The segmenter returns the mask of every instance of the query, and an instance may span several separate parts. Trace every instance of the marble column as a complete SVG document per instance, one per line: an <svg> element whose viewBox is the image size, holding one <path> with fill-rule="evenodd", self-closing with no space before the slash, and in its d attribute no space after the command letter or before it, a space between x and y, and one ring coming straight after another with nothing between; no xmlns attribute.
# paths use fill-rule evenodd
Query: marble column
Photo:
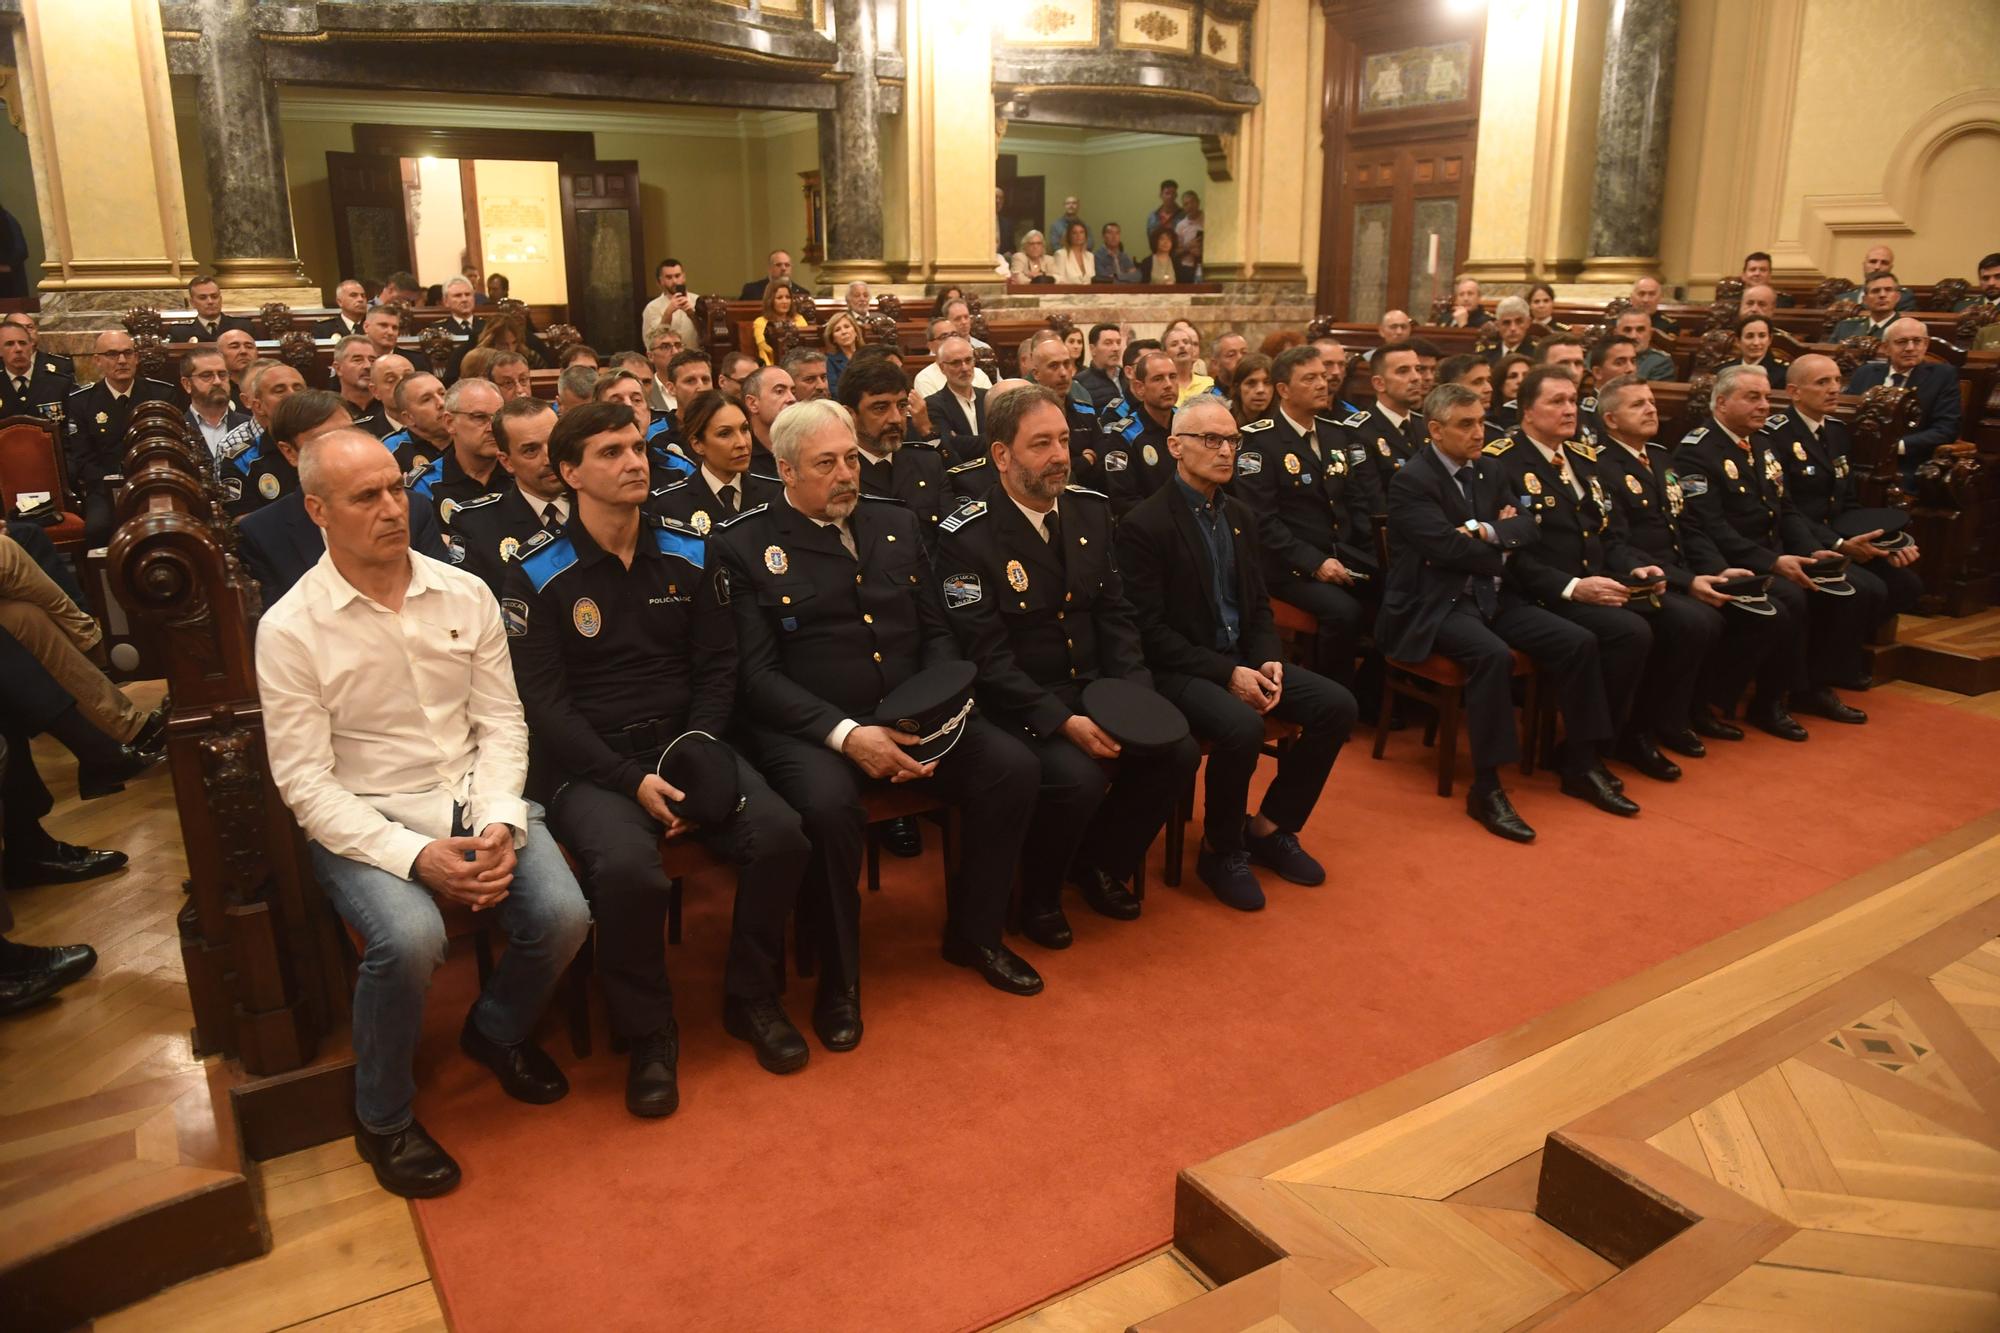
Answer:
<svg viewBox="0 0 2000 1333"><path fill-rule="evenodd" d="M912 186L912 227L909 281L998 288L1006 281L997 271L994 207L997 138L992 87L993 24L988 10L969 3L924 3L905 6L906 81L904 108Z"/></svg>
<svg viewBox="0 0 2000 1333"><path fill-rule="evenodd" d="M264 53L252 15L256 0L193 0L200 31L197 107L212 206L215 272L225 289L304 287L306 280L297 258L275 89L267 75Z"/></svg>
<svg viewBox="0 0 2000 1333"><path fill-rule="evenodd" d="M1584 282L1624 282L1657 271L1671 119L1679 0L1613 0L1605 39L1604 72L1598 108L1595 173L1587 256L1581 277Z"/></svg>
<svg viewBox="0 0 2000 1333"><path fill-rule="evenodd" d="M820 115L820 151L826 226L826 260L818 270L822 283L831 284L837 297L846 283L859 279L873 283L886 282L881 141L882 88L875 74L877 45L873 0L833 0L835 37L844 78L837 86L835 110Z"/></svg>

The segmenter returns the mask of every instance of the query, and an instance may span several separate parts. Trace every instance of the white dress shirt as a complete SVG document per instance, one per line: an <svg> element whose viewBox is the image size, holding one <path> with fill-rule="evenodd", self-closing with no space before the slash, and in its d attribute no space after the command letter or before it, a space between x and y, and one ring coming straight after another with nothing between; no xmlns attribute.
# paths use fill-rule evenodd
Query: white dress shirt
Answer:
<svg viewBox="0 0 2000 1333"><path fill-rule="evenodd" d="M545 519L545 507L552 503L556 508L556 517L558 522L566 525L569 521L570 502L567 496L559 496L550 502L535 496L517 482L517 488L533 513Z"/></svg>
<svg viewBox="0 0 2000 1333"><path fill-rule="evenodd" d="M948 383L941 367L935 362L919 370L912 385L923 397L928 397L946 388ZM973 383L977 388L990 389L992 383L983 370L975 367L973 374ZM974 340L975 351L988 347L982 342Z"/></svg>
<svg viewBox="0 0 2000 1333"><path fill-rule="evenodd" d="M1045 512L1036 511L1024 505L1009 492L1007 497L1021 513L1040 539L1047 543L1050 539L1046 524L1049 517L1057 515L1058 504L1052 504L1049 510Z"/></svg>
<svg viewBox="0 0 2000 1333"><path fill-rule="evenodd" d="M221 421L212 424L198 411L191 408L189 412L213 458L220 458L222 446L231 428L227 422L227 409Z"/></svg>
<svg viewBox="0 0 2000 1333"><path fill-rule="evenodd" d="M642 339L646 339L655 327L665 322L680 336L685 349L698 349L702 346L698 329L689 314L675 309L669 321L667 313L671 300L664 292L651 300L642 311L641 325ZM648 350L642 342L641 351Z"/></svg>
<svg viewBox="0 0 2000 1333"><path fill-rule="evenodd" d="M497 602L479 578L412 552L410 581L401 609L393 612L354 589L326 555L262 617L255 647L267 753L274 783L308 837L334 853L409 879L416 857L430 841L451 835L455 803L475 834L495 822L512 827L516 849L525 844L528 735Z"/></svg>

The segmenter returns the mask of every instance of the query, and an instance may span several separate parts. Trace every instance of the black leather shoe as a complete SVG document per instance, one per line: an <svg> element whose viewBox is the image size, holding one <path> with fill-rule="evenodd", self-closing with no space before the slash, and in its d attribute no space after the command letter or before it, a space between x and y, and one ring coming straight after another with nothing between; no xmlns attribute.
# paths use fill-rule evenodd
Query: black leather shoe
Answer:
<svg viewBox="0 0 2000 1333"><path fill-rule="evenodd" d="M165 752L165 735L170 704L164 702L147 717L140 730L128 743L130 748L141 753Z"/></svg>
<svg viewBox="0 0 2000 1333"><path fill-rule="evenodd" d="M1808 731L1782 708L1758 706L1748 713L1745 718L1752 726L1785 740L1795 742L1803 742L1809 739Z"/></svg>
<svg viewBox="0 0 2000 1333"><path fill-rule="evenodd" d="M78 765L78 796L86 801L122 791L126 782L137 777L164 760L164 751L141 751L130 745L119 746L116 759L100 764Z"/></svg>
<svg viewBox="0 0 2000 1333"><path fill-rule="evenodd" d="M1791 701L1792 710L1798 711L1848 725L1860 725L1867 721L1867 713L1844 703L1831 687L1820 687L1801 696L1795 695Z"/></svg>
<svg viewBox="0 0 2000 1333"><path fill-rule="evenodd" d="M123 851L85 848L55 841L50 849L40 854L6 861L4 874L8 887L18 889L50 884L81 882L117 871L127 865L128 857Z"/></svg>
<svg viewBox="0 0 2000 1333"><path fill-rule="evenodd" d="M469 1013L460 1033L459 1043L463 1053L492 1070L507 1094L517 1100L532 1104L548 1104L562 1099L569 1091L567 1080L553 1060L530 1039L509 1045L492 1040L477 1029Z"/></svg>
<svg viewBox="0 0 2000 1333"><path fill-rule="evenodd" d="M1704 710L1698 712L1691 722L1691 730L1699 737L1714 740L1739 741L1744 739L1745 733L1742 727Z"/></svg>
<svg viewBox="0 0 2000 1333"><path fill-rule="evenodd" d="M15 949L11 965L0 970L0 1015L16 1013L40 1004L93 969L97 961L95 950L86 944L49 947L20 947Z"/></svg>
<svg viewBox="0 0 2000 1333"><path fill-rule="evenodd" d="M1565 794L1587 802L1606 812L1628 817L1637 815L1641 807L1612 787L1608 774L1599 765L1579 774L1563 774L1559 789Z"/></svg>
<svg viewBox="0 0 2000 1333"><path fill-rule="evenodd" d="M906 816L884 823L880 836L881 845L893 855L903 858L916 858L922 854L923 845L921 825L915 816Z"/></svg>
<svg viewBox="0 0 2000 1333"><path fill-rule="evenodd" d="M1101 869L1093 867L1081 867L1072 869L1071 878L1087 905L1098 914L1115 920L1130 920L1138 918L1142 911L1142 903L1126 886Z"/></svg>
<svg viewBox="0 0 2000 1333"><path fill-rule="evenodd" d="M1309 887L1324 884L1325 872L1319 862L1304 851L1295 834L1279 829L1266 838L1253 835L1246 826L1242 839L1244 848L1253 862L1272 869L1289 882Z"/></svg>
<svg viewBox="0 0 2000 1333"><path fill-rule="evenodd" d="M863 1028L857 986L831 987L822 985L817 993L812 1015L812 1024L817 1036L828 1050L842 1052L854 1049L861 1039Z"/></svg>
<svg viewBox="0 0 2000 1333"><path fill-rule="evenodd" d="M1659 731L1657 735L1658 746L1687 758L1702 758L1706 756L1706 747L1693 731L1685 729Z"/></svg>
<svg viewBox="0 0 2000 1333"><path fill-rule="evenodd" d="M1504 790L1497 787L1487 792L1472 792L1468 794L1466 807L1468 815L1490 832L1505 839L1523 844L1532 842L1537 834L1516 812Z"/></svg>
<svg viewBox="0 0 2000 1333"><path fill-rule="evenodd" d="M780 1001L775 996L750 999L730 997L725 1000L724 1027L729 1034L751 1045L761 1066L772 1073L787 1074L803 1068L809 1060L809 1047L786 1014Z"/></svg>
<svg viewBox="0 0 2000 1333"><path fill-rule="evenodd" d="M676 1028L647 1034L632 1041L625 1100L629 1112L643 1118L658 1118L671 1115L679 1105L677 1074L678 1040Z"/></svg>
<svg viewBox="0 0 2000 1333"><path fill-rule="evenodd" d="M1073 942L1073 932L1059 903L1051 902L1043 905L1022 904L1021 933L1038 946L1053 950L1067 949Z"/></svg>
<svg viewBox="0 0 2000 1333"><path fill-rule="evenodd" d="M1854 675L1836 680L1832 683L1839 689L1857 692L1865 692L1871 688L1874 682L1871 673L1862 672Z"/></svg>
<svg viewBox="0 0 2000 1333"><path fill-rule="evenodd" d="M1003 945L989 946L972 945L954 936L947 936L942 946L942 955L947 962L979 972L992 987L1013 994L1027 996L1038 994L1043 988L1043 980L1031 965Z"/></svg>
<svg viewBox="0 0 2000 1333"><path fill-rule="evenodd" d="M1621 741L1615 752L1615 757L1647 777L1664 782L1676 781L1683 775L1680 767L1661 753L1650 737L1635 735Z"/></svg>
<svg viewBox="0 0 2000 1333"><path fill-rule="evenodd" d="M1197 875L1225 905L1240 911L1256 911L1264 908L1267 902L1260 883L1250 866L1250 858L1246 851L1218 852L1204 842L1198 853L1196 864Z"/></svg>
<svg viewBox="0 0 2000 1333"><path fill-rule="evenodd" d="M426 1198L441 1195L457 1186L461 1174L458 1165L414 1118L404 1130L391 1134L377 1134L358 1125L354 1138L359 1155L371 1165L378 1183L389 1192L405 1198Z"/></svg>

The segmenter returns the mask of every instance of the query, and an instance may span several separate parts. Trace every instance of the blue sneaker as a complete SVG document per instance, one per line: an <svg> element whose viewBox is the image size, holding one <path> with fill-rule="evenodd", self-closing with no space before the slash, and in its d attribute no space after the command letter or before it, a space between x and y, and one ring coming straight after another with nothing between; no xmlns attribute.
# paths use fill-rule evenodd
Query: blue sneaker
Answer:
<svg viewBox="0 0 2000 1333"><path fill-rule="evenodd" d="M1258 837L1245 830L1243 842L1252 861L1274 870L1284 879L1303 886L1317 886L1325 882L1325 870L1316 860L1304 851L1295 834L1282 830L1275 831L1267 837Z"/></svg>
<svg viewBox="0 0 2000 1333"><path fill-rule="evenodd" d="M1197 873L1222 903L1239 911L1257 911L1265 907L1265 897L1260 884L1250 866L1250 855L1245 851L1217 852L1203 846L1197 858Z"/></svg>

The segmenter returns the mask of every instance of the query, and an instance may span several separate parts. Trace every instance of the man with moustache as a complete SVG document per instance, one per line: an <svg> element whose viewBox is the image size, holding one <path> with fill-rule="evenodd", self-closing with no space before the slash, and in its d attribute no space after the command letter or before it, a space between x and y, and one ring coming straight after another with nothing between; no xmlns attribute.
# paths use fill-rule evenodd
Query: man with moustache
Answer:
<svg viewBox="0 0 2000 1333"><path fill-rule="evenodd" d="M569 522L572 502L549 457L548 440L558 420L550 403L527 397L502 404L493 417L492 428L499 469L512 483L503 487L494 501L469 503L455 515L452 546L459 563L501 597L507 566L541 531L558 532Z"/></svg>
<svg viewBox="0 0 2000 1333"><path fill-rule="evenodd" d="M231 382L221 353L214 345L198 344L181 358L180 377L182 389L189 401L182 417L193 435L202 441L213 463L220 463L222 446L229 433L249 419L249 414L233 408L231 402Z"/></svg>
<svg viewBox="0 0 2000 1333"><path fill-rule="evenodd" d="M869 357L854 362L842 377L837 400L852 413L860 459L860 479L863 493L899 500L916 518L927 552L934 548L941 522L954 505L945 465L936 447L926 442L912 442L904 440L904 405L911 385L902 370L886 359Z"/></svg>

